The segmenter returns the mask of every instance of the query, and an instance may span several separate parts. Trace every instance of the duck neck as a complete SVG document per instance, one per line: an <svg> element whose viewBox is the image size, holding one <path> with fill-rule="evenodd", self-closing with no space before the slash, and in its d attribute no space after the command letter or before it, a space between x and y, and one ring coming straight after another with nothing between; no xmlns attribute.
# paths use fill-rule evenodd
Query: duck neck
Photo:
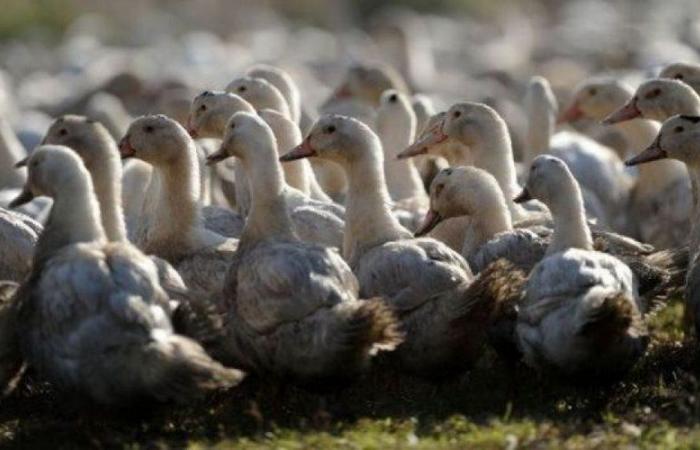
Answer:
<svg viewBox="0 0 700 450"><path fill-rule="evenodd" d="M538 104L531 105L528 111L529 118L527 132L527 144L524 151L523 158L523 164L527 167L529 167L533 159L543 153L547 152L550 148L551 137L554 133L555 127L555 120L554 115L549 106L545 101L539 101Z"/></svg>
<svg viewBox="0 0 700 450"><path fill-rule="evenodd" d="M681 162L669 159L666 159L657 161L653 164L642 164L638 166L639 176L636 186L637 196L650 196L662 190L672 183L677 182L679 178L685 176L685 171ZM655 138L660 127L658 123L648 120L636 119L634 120L618 123L614 125L615 129L622 135L627 143L627 149L635 149L646 148Z"/></svg>
<svg viewBox="0 0 700 450"><path fill-rule="evenodd" d="M401 133L390 129L386 132L381 134L381 138L385 156L384 165L384 170L387 187L392 199L396 201L409 198L416 197L425 196L425 190L420 175L415 167L414 160L410 158L399 159L396 157L399 152L410 145L411 141L411 137L414 133L414 127L410 127L401 130Z"/></svg>
<svg viewBox="0 0 700 450"><path fill-rule="evenodd" d="M483 205L483 208L473 215L475 225L474 230L474 236L465 235L465 242L463 248L463 254L467 255L471 255L479 249L483 245L493 238L497 234L503 232L513 230L510 214L506 204L505 199L501 197L498 201L491 201Z"/></svg>
<svg viewBox="0 0 700 450"><path fill-rule="evenodd" d="M240 160L247 175L251 192L251 208L247 217L241 240L241 245L248 245L259 240L275 238L289 240L296 240L291 220L287 210L284 192L287 187L281 166L276 157L277 153L276 146L269 143L257 143L253 157Z"/></svg>
<svg viewBox="0 0 700 450"><path fill-rule="evenodd" d="M371 153L347 166L349 187L346 203L346 220L344 242L344 255L347 261L355 261L361 257L363 253L374 247L390 241L398 240L408 236L407 232L400 224L390 210L390 198L385 181L381 154L381 150L377 149Z"/></svg>
<svg viewBox="0 0 700 450"><path fill-rule="evenodd" d="M107 158L99 160L103 167L91 167L87 163L86 165L91 174L95 192L99 205L103 228L109 241L127 241L127 236L122 201L121 188L122 190L122 171L121 164L118 158L116 151Z"/></svg>
<svg viewBox="0 0 700 450"><path fill-rule="evenodd" d="M155 219L149 228L149 241L160 248L178 243L178 245L191 243L190 240L201 223L201 213L199 205L199 172L197 168L198 163L194 143L190 142L177 157L161 165L155 166L154 175L152 179L152 190L156 192L157 199L155 204L146 203L144 213L151 215L151 207L156 212L152 215Z"/></svg>
<svg viewBox="0 0 700 450"><path fill-rule="evenodd" d="M55 195L47 223L40 237L36 247L34 259L37 266L66 246L79 243L98 241L104 241L106 237L101 225L100 210L90 180L85 177L77 177L69 183L63 186L60 192Z"/></svg>
<svg viewBox="0 0 700 450"><path fill-rule="evenodd" d="M474 150L475 158L474 165L479 168L485 170L494 176L504 194L508 208L511 214L512 220L517 221L526 218L525 210L519 205L511 201L519 192L516 179L516 174L511 143L505 123L500 123L499 126L490 131L490 134L481 142L474 144Z"/></svg>
<svg viewBox="0 0 700 450"><path fill-rule="evenodd" d="M22 188L26 177L24 169L18 170L13 166L24 157L24 153L22 145L17 138L9 124L4 119L0 119L0 179L4 188Z"/></svg>
<svg viewBox="0 0 700 450"><path fill-rule="evenodd" d="M547 255L564 251L570 248L576 248L586 250L592 250L593 248L591 232L586 221L584 206L580 189L572 176L567 187L561 190L552 202L547 204L552 214L554 225L554 230L552 240L547 251Z"/></svg>

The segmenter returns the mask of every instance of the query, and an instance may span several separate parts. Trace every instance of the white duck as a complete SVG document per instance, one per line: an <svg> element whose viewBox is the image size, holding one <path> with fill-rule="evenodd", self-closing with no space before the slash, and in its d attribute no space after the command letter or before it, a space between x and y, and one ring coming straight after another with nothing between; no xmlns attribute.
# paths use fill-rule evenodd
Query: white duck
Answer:
<svg viewBox="0 0 700 450"><path fill-rule="evenodd" d="M570 377L580 377L584 379L615 377L625 373L644 353L648 339L642 320L636 281L630 268L613 256L593 251L593 241L584 213L583 202L578 184L566 165L559 158L543 155L533 161L527 182L519 200L536 198L545 203L552 213L555 225L552 241L547 250L547 257L534 267L526 284L524 297L519 305L516 327L516 340L527 364L541 371L551 371Z"/></svg>
<svg viewBox="0 0 700 450"><path fill-rule="evenodd" d="M700 206L697 201L699 197L698 188L700 184L700 149L698 145L700 137L700 116L677 115L670 118L663 124L656 138L651 145L639 154L627 161L627 165L639 165L649 163L657 164L664 159L671 158L682 162L686 164L690 176L693 180L693 196L696 200L692 212L692 225L689 238L690 264L685 286L686 320L695 327L697 339L700 334L700 266L698 258L700 251Z"/></svg>
<svg viewBox="0 0 700 450"><path fill-rule="evenodd" d="M391 198L395 201L400 202L409 200L416 202L416 208L424 208L427 201L427 197L419 174L412 159L398 159L397 155L413 141L415 135L416 117L407 95L394 90L388 90L382 94L377 112L377 133L380 138L384 152L384 167L386 182Z"/></svg>
<svg viewBox="0 0 700 450"><path fill-rule="evenodd" d="M488 318L492 304L489 300L470 291L471 271L462 257L441 242L428 238L414 239L392 214L388 206L389 196L384 178L383 153L379 139L368 126L353 118L327 114L319 119L302 144L281 158L285 161L314 156L330 160L342 165L348 174L349 186L347 205L344 256L359 279L361 297L383 296L400 317L407 338L395 353L406 370L428 377L439 377L461 372L478 358L485 330L483 319Z"/></svg>
<svg viewBox="0 0 700 450"><path fill-rule="evenodd" d="M220 292L225 273L231 262L238 244L236 239L228 238L204 228L199 200L199 180L194 143L182 126L173 120L161 115L141 117L132 123L119 145L122 158L136 158L153 165L153 173L144 204L140 222L134 234L134 242L143 252L159 256L174 265L189 288L214 294Z"/></svg>
<svg viewBox="0 0 700 450"><path fill-rule="evenodd" d="M290 118L296 125L300 124L301 114L301 95L298 87L293 78L285 71L279 67L263 64L257 64L246 71L246 75L255 78L260 78L264 79L278 89L286 101L289 108Z"/></svg>
<svg viewBox="0 0 700 450"><path fill-rule="evenodd" d="M17 204L42 194L53 197L54 201L47 226L37 245L32 274L18 294L20 309L17 327L23 353L30 365L59 388L77 391L100 403L109 404L131 403L147 397L162 401L167 400L185 401L215 389L233 386L243 378L240 371L225 368L211 359L199 344L172 331L168 298L158 283L156 265L130 244L108 243L100 222L99 211L90 176L75 152L60 146L40 146L28 160L29 179Z"/></svg>
<svg viewBox="0 0 700 450"><path fill-rule="evenodd" d="M189 120L188 128L193 137L215 138L220 139L225 131L225 124L230 117L237 112L256 112L252 104L234 94L224 92L206 91L193 99ZM290 186L318 201L328 203L333 202L319 185L308 161L302 161L285 168L285 179ZM302 138L297 126L277 110L268 110L266 115L279 143L281 148L290 148L298 144ZM236 189L236 202L242 212L246 214L250 206L250 194L246 174L239 165L234 165L235 176L241 180Z"/></svg>
<svg viewBox="0 0 700 450"><path fill-rule="evenodd" d="M597 220L600 225L614 225L619 230L625 218L619 217L621 208L626 203L633 180L626 174L623 162L613 150L581 134L568 131L560 131L554 134L558 107L557 101L547 80L542 77L533 77L529 83L525 99L525 108L528 115L527 142L524 150L523 167L528 168L535 157L544 153L553 155L561 159L567 164L581 186L588 216Z"/></svg>
<svg viewBox="0 0 700 450"><path fill-rule="evenodd" d="M659 78L667 78L679 80L684 82L691 86L695 91L696 93L700 94L700 64L694 63L672 63L663 68L659 74Z"/></svg>
<svg viewBox="0 0 700 450"><path fill-rule="evenodd" d="M536 211L530 211L512 201L519 188L516 181L516 172L511 143L506 124L497 112L485 104L469 102L455 104L418 140L401 153L399 157L408 157L429 152L432 147L450 141L456 141L467 147L473 158L473 165L489 172L496 178L506 198L512 219L516 222L526 220L536 222L549 219L546 213L538 204L530 206Z"/></svg>
<svg viewBox="0 0 700 450"><path fill-rule="evenodd" d="M641 166L634 187L631 192L626 210L628 233L659 248L669 248L686 244L689 227L689 211L693 200L686 170L680 162L668 160L654 165ZM636 96L629 87L615 80L607 79L593 79L583 83L575 95L569 110L569 116L585 117L611 124L627 140L627 147L632 150L646 147L652 142L659 126L650 120L624 120L613 111L625 104L634 106ZM617 120L609 120L613 116L617 116ZM620 110L629 110L628 106ZM653 92L655 87L649 86ZM686 86L687 91L693 92Z"/></svg>
<svg viewBox="0 0 700 450"><path fill-rule="evenodd" d="M276 141L271 129L261 118L253 114L241 112L231 118L219 151L209 156L209 162L218 162L230 156L238 157L250 175L252 198L252 206L241 240L236 259L230 268L225 287L226 308L228 312L227 336L221 358L247 370L265 373L311 385L330 380L350 379L367 367L371 356L379 350L391 350L401 341L395 318L380 299L369 301L358 300L357 280L341 257L331 248L303 242L297 238L289 211L287 189L277 157Z"/></svg>
<svg viewBox="0 0 700 450"><path fill-rule="evenodd" d="M475 273L479 273L498 258L505 258L516 266L528 271L544 256L548 243L541 235L548 235L552 232L542 226L533 231L526 228L514 228L505 198L495 178L484 170L467 166L443 169L434 179L430 189L430 208L422 228L416 232L417 236L423 235L445 220L466 215L471 218L469 233L466 233L461 252Z"/></svg>

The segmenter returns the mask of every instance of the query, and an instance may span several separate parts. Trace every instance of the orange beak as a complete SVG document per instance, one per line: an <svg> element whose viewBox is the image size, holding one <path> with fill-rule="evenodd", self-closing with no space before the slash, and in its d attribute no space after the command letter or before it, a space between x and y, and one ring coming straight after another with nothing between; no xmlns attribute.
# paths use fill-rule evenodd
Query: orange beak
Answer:
<svg viewBox="0 0 700 450"><path fill-rule="evenodd" d="M449 136L445 134L442 128L442 123L438 123L426 133L424 133L421 137L408 147L397 155L397 159L403 159L419 155L428 153L430 148L447 140Z"/></svg>
<svg viewBox="0 0 700 450"><path fill-rule="evenodd" d="M317 156L317 152L311 147L310 141L310 137L307 137L303 142L279 158L279 162L287 162L310 157Z"/></svg>
<svg viewBox="0 0 700 450"><path fill-rule="evenodd" d="M120 140L119 144L119 148L121 159L127 159L132 157L135 155L136 151L131 145L129 140L129 136L127 135Z"/></svg>
<svg viewBox="0 0 700 450"><path fill-rule="evenodd" d="M557 119L557 124L563 124L573 122L578 120L583 117L584 113L580 108L577 102L573 101L569 106L569 107L560 114Z"/></svg>
<svg viewBox="0 0 700 450"><path fill-rule="evenodd" d="M415 232L414 235L416 237L424 236L432 230L443 220L439 213L433 210L434 209L429 209L423 221L423 222Z"/></svg>
<svg viewBox="0 0 700 450"><path fill-rule="evenodd" d="M617 123L623 122L640 117L642 114L638 108L636 102L637 97L636 96L631 99L623 106L611 114L601 122L606 125L611 125Z"/></svg>
<svg viewBox="0 0 700 450"><path fill-rule="evenodd" d="M628 166L632 166L654 161L667 158L668 156L667 152L661 148L660 141L660 134L649 147L636 156L626 161L625 164Z"/></svg>

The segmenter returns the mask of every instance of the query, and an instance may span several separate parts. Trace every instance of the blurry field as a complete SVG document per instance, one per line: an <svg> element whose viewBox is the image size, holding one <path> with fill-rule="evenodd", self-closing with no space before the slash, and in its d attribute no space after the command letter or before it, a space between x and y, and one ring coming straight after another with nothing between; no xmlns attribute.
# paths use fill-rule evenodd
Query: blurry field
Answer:
<svg viewBox="0 0 700 450"><path fill-rule="evenodd" d="M435 386L397 376L387 370L377 369L359 384L325 400L326 407L322 409L322 398L297 390L263 383L251 378L240 388L210 398L198 405L186 408L164 406L133 411L109 411L96 409L44 391L30 381L0 406L0 448L27 448L34 446L58 448L126 446L130 448L179 447L207 448L213 445L220 447L297 449L306 448L378 449L385 448L618 448L629 445L633 448L698 448L700 440L696 347L692 342L682 343L680 305L671 305L652 320L654 340L647 356L624 381L608 387L573 387L542 378L521 366L511 378L504 366L491 355L486 355L480 366L463 379L446 385Z"/></svg>

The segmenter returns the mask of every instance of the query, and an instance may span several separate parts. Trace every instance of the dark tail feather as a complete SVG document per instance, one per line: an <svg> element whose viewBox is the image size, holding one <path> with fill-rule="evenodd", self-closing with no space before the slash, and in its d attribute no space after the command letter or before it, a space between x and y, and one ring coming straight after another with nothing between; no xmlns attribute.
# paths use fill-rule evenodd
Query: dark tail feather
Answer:
<svg viewBox="0 0 700 450"><path fill-rule="evenodd" d="M601 306L594 311L588 318L586 322L581 328L579 332L583 335L588 336L599 342L604 346L622 334L626 333L628 328L633 324L637 317L635 309L627 294L622 292L618 292L605 298Z"/></svg>
<svg viewBox="0 0 700 450"><path fill-rule="evenodd" d="M364 347L368 349L372 354L382 351L390 351L395 349L403 340L403 335L399 329L399 323L395 315L381 298L375 298L364 300L353 316L349 326L359 331L360 337L360 341Z"/></svg>
<svg viewBox="0 0 700 450"><path fill-rule="evenodd" d="M669 298L681 295L684 289L690 257L688 246L658 251L642 259L636 258L626 262L634 272L640 282L639 292L646 302L645 313L653 312L664 306Z"/></svg>
<svg viewBox="0 0 700 450"><path fill-rule="evenodd" d="M508 361L515 361L520 359L520 355L515 338L515 326L517 318L517 307L523 293L527 279L527 273L506 259L499 259L486 267L468 289L472 294L487 299L493 306L490 325L488 331L488 339L489 343L501 357Z"/></svg>

